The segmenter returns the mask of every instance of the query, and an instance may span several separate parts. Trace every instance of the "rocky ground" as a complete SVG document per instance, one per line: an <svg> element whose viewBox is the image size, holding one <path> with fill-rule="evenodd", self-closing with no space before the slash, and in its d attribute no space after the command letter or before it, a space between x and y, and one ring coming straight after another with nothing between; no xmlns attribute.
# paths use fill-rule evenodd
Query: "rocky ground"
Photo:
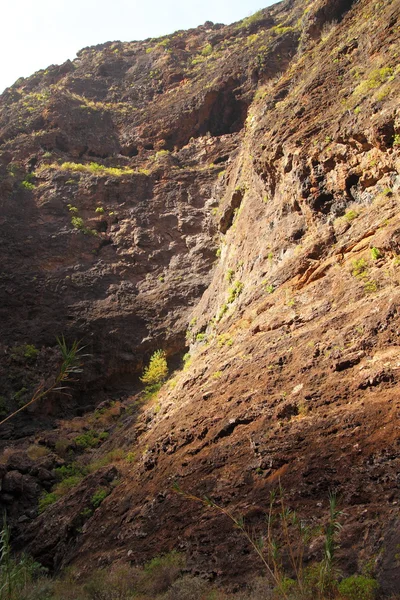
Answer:
<svg viewBox="0 0 400 600"><path fill-rule="evenodd" d="M231 26L207 24L157 40L110 44L82 50L76 60L20 80L3 94L0 113L1 235L2 409L4 415L27 400L40 380L51 381L59 361L54 339L62 334L85 344L82 373L67 396L53 395L2 426L1 502L7 506L14 528L15 548L27 550L52 570L74 563L82 571L120 561L139 564L174 547L186 553L192 572L221 578L232 587L259 569L244 539L225 516L172 491L174 481L189 494L211 497L257 530L262 528L270 491L282 482L286 502L311 524L326 519L329 491L336 490L343 511L339 561L344 574L360 572L371 563L385 594L399 591L399 369L400 222L399 5L395 0L380 1L285 1ZM144 402L138 377L153 350L166 350L172 375L157 396ZM54 489L63 466L76 480L38 515L38 500ZM307 561L320 557L322 540L317 538L308 550ZM102 502L94 507L93 496L103 490Z"/></svg>

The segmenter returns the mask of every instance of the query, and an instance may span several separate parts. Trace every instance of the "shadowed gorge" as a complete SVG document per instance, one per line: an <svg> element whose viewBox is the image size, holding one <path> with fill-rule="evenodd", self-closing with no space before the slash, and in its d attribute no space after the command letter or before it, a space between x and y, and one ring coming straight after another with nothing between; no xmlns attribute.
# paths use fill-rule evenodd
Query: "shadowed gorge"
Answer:
<svg viewBox="0 0 400 600"><path fill-rule="evenodd" d="M382 597L392 598L400 589L398 562L399 528L400 226L399 1L285 0L231 25L207 24L158 39L133 42L111 42L81 50L75 59L17 81L0 96L0 320L0 412L4 416L24 405L40 384L49 385L61 361L55 337L83 345L81 371L64 394L53 392L0 427L0 502L7 510L14 550L27 552L54 573L72 565L82 576L97 567L143 564L174 549L186 555L186 571L236 592L262 569L241 532L224 515L173 491L174 482L189 495L211 498L258 532L264 526L270 492L282 482L286 502L312 527L326 522L329 492L335 491L343 517L335 559L343 577L373 572ZM169 376L162 364L159 390L143 391L143 370L157 350L165 352ZM321 560L324 542L321 534L306 546L305 564Z"/></svg>

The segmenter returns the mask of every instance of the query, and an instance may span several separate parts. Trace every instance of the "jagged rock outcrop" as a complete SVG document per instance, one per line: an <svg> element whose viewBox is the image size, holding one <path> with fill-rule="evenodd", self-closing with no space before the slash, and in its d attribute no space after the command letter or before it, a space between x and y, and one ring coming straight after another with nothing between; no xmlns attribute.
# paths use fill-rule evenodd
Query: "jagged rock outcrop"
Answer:
<svg viewBox="0 0 400 600"><path fill-rule="evenodd" d="M17 83L3 94L1 126L4 272L2 276L5 370L9 367L11 346L26 343L49 347L58 332L87 341L91 353L78 401L87 402L89 391L120 385L126 372L132 385L146 355L159 346L178 358L190 344L191 361L162 389L155 403L138 408L133 387L117 420L107 422L110 437L96 454L120 448L136 457L118 466L120 482L78 532L71 527L84 483L54 507L67 513L62 525L47 512L19 526L17 543L55 569L75 561L81 568L121 560L141 562L175 546L186 551L194 570L236 581L256 567L241 536L223 517L172 493L174 480L189 492L208 496L244 515L250 526L261 527L270 491L281 479L289 502L311 522L326 513L328 491L336 488L346 514L341 541L342 570L350 574L373 557L384 592L399 590L395 554L399 541L398 488L399 458L399 242L400 137L398 44L400 8L397 2L315 0L307 3L290 0L231 26L210 25L157 40L127 44L116 43L83 50L77 60ZM86 423L82 416L58 428L67 437ZM16 393L13 381L4 388Z"/></svg>

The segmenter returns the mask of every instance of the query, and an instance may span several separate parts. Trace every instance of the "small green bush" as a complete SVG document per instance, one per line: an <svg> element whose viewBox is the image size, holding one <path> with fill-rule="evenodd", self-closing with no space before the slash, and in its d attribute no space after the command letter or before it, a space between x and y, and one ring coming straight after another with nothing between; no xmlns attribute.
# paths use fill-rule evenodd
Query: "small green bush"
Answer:
<svg viewBox="0 0 400 600"><path fill-rule="evenodd" d="M374 600L378 587L377 580L360 575L353 575L342 580L338 587L339 593L344 600Z"/></svg>
<svg viewBox="0 0 400 600"><path fill-rule="evenodd" d="M78 476L81 477L85 476L87 474L87 470L85 466L80 465L76 462L75 462L56 468L55 471L57 478L61 481L69 478Z"/></svg>
<svg viewBox="0 0 400 600"><path fill-rule="evenodd" d="M228 269L226 276L226 281L227 279L228 283L232 283L235 273L236 272L232 269Z"/></svg>
<svg viewBox="0 0 400 600"><path fill-rule="evenodd" d="M89 165L89 170L96 173L97 172L104 170L104 167L101 165L97 163L93 162L92 161Z"/></svg>
<svg viewBox="0 0 400 600"><path fill-rule="evenodd" d="M373 90L378 88L384 84L384 83L392 81L394 78L394 70L390 67L384 67L382 68L373 70L369 74L368 79L361 81L359 85L355 89L352 94L356 96L368 95Z"/></svg>
<svg viewBox="0 0 400 600"><path fill-rule="evenodd" d="M240 295L243 289L244 285L241 281L236 281L230 289L229 292L227 302L229 304L234 302L236 298Z"/></svg>
<svg viewBox="0 0 400 600"><path fill-rule="evenodd" d="M373 260L378 260L382 255L380 251L377 247L372 247L371 250L371 256Z"/></svg>
<svg viewBox="0 0 400 600"><path fill-rule="evenodd" d="M22 345L13 347L10 355L12 359L16 361L27 360L31 361L36 360L38 353L39 355L39 350L35 346L31 344L24 344Z"/></svg>
<svg viewBox="0 0 400 600"><path fill-rule="evenodd" d="M221 307L218 313L217 317L217 321L220 321L224 315L228 310L228 308L229 308L227 303L224 303Z"/></svg>
<svg viewBox="0 0 400 600"><path fill-rule="evenodd" d="M134 463L136 459L136 453L132 451L133 452L128 452L126 456L126 461L129 463Z"/></svg>
<svg viewBox="0 0 400 600"><path fill-rule="evenodd" d="M81 434L74 439L75 443L79 448L84 450L88 448L94 448L98 446L104 440L108 438L109 434L106 432L102 432L100 433L93 430L90 430Z"/></svg>
<svg viewBox="0 0 400 600"><path fill-rule="evenodd" d="M80 512L80 516L82 516L85 520L88 519L92 516L93 512L93 511L90 507L86 507Z"/></svg>
<svg viewBox="0 0 400 600"><path fill-rule="evenodd" d="M84 229L84 222L82 218L81 217L73 216L71 219L71 223L73 227L77 229L82 230Z"/></svg>
<svg viewBox="0 0 400 600"><path fill-rule="evenodd" d="M351 209L352 210L347 211L344 216L344 219L350 222L357 218L359 215L360 214L356 211Z"/></svg>
<svg viewBox="0 0 400 600"><path fill-rule="evenodd" d="M149 365L144 369L142 377L140 377L141 382L146 385L146 391L149 392L158 391L168 375L168 367L166 358L166 354L164 350L158 350L153 353L150 359Z"/></svg>
<svg viewBox="0 0 400 600"><path fill-rule="evenodd" d="M58 500L58 497L56 493L52 492L44 492L40 499L39 500L38 507L39 513L41 513L45 511L48 507L49 506L54 503Z"/></svg>
<svg viewBox="0 0 400 600"><path fill-rule="evenodd" d="M36 186L32 183L29 181L25 180L21 182L20 186L24 189L28 190L32 190L35 189Z"/></svg>
<svg viewBox="0 0 400 600"><path fill-rule="evenodd" d="M263 287L264 285L265 290L268 294L272 294L275 290L275 288L273 284L268 283L268 281L264 280L262 283Z"/></svg>
<svg viewBox="0 0 400 600"><path fill-rule="evenodd" d="M203 48L201 52L202 56L207 57L211 55L213 50L212 45L209 43L208 42Z"/></svg>
<svg viewBox="0 0 400 600"><path fill-rule="evenodd" d="M378 285L376 281L372 280L369 280L364 283L364 291L367 293L372 293L377 291L378 289Z"/></svg>
<svg viewBox="0 0 400 600"><path fill-rule="evenodd" d="M59 498L65 495L72 489L76 487L82 480L84 476L82 475L74 475L64 479L53 488L53 493Z"/></svg>
<svg viewBox="0 0 400 600"><path fill-rule="evenodd" d="M170 154L169 150L160 150L156 152L155 159L157 159L166 156Z"/></svg>
<svg viewBox="0 0 400 600"><path fill-rule="evenodd" d="M256 12L248 17L247 17L240 22L238 26L238 29L250 26L254 23L256 23L262 19L264 15L263 10L260 10Z"/></svg>
<svg viewBox="0 0 400 600"><path fill-rule="evenodd" d="M352 275L357 278L365 278L368 274L368 269L366 260L364 258L360 258L353 261L352 262Z"/></svg>
<svg viewBox="0 0 400 600"><path fill-rule="evenodd" d="M91 499L91 505L92 505L94 509L98 508L100 505L109 494L109 491L103 488L99 488L94 494Z"/></svg>

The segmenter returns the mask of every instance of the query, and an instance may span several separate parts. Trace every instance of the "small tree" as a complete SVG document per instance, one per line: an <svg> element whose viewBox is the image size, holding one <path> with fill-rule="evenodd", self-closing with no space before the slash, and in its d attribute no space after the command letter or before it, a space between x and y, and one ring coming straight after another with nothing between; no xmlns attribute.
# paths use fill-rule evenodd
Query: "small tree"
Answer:
<svg viewBox="0 0 400 600"><path fill-rule="evenodd" d="M144 369L142 377L140 379L146 386L145 390L149 395L158 391L168 376L168 369L165 350L158 350L153 353L150 359L149 365Z"/></svg>

